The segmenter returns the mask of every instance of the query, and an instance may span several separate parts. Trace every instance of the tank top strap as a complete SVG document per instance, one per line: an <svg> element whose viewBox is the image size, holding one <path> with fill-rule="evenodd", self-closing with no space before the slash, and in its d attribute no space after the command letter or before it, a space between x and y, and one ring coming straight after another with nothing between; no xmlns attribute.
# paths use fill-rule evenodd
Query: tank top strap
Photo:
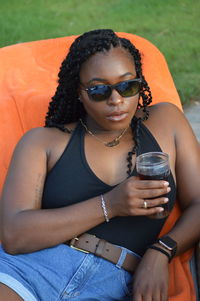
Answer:
<svg viewBox="0 0 200 301"><path fill-rule="evenodd" d="M70 138L65 150L63 154L67 151L72 147L73 147L73 145L78 143L79 145L80 143L80 137L84 136L83 135L83 130L80 122L79 120L76 126L72 131L71 137Z"/></svg>
<svg viewBox="0 0 200 301"><path fill-rule="evenodd" d="M158 152L162 152L162 150L159 144L151 132L146 126L143 122L142 120L141 120L138 131L138 135L139 143L136 153L137 153L137 156L143 153L156 151ZM136 123L138 119L135 116L134 120Z"/></svg>

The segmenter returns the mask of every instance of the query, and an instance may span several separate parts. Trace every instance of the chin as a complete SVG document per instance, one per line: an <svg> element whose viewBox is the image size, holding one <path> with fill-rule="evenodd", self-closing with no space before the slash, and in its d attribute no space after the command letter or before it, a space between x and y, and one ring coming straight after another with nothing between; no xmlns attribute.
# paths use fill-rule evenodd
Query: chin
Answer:
<svg viewBox="0 0 200 301"><path fill-rule="evenodd" d="M131 123L131 119L124 119L126 120L114 121L109 120L109 122L106 122L105 126L104 124L104 129L106 125L107 130L116 131L114 130L118 131L119 129L119 131L124 129L128 127L129 127L130 123Z"/></svg>

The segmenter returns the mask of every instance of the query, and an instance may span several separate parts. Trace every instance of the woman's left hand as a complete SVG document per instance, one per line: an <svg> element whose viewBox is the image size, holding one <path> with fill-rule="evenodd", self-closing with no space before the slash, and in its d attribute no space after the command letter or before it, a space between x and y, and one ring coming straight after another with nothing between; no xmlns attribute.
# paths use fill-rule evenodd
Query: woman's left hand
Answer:
<svg viewBox="0 0 200 301"><path fill-rule="evenodd" d="M133 277L133 301L168 301L168 278L169 280L168 260L167 256L161 253L156 251L157 250L148 249L144 255Z"/></svg>

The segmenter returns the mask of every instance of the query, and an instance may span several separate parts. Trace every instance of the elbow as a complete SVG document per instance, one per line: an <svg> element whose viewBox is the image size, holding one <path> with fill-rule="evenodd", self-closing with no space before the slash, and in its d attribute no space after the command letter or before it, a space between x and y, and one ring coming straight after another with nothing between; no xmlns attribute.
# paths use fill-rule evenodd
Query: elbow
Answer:
<svg viewBox="0 0 200 301"><path fill-rule="evenodd" d="M2 231L1 239L1 243L3 250L7 253L11 255L16 255L20 253L22 253L19 246L19 241L16 236L15 233L11 233L13 232L6 230L8 231Z"/></svg>
<svg viewBox="0 0 200 301"><path fill-rule="evenodd" d="M13 246L6 242L3 242L2 240L2 247L4 251L8 254L12 255L16 255L20 253L18 252L17 252L16 248L13 248Z"/></svg>

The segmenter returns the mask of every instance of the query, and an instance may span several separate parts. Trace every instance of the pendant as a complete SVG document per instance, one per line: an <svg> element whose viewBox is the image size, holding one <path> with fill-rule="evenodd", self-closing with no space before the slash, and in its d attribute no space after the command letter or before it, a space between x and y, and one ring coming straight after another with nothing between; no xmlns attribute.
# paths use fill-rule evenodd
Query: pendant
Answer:
<svg viewBox="0 0 200 301"><path fill-rule="evenodd" d="M119 144L119 140L113 140L113 141L103 144L108 147L113 147Z"/></svg>

